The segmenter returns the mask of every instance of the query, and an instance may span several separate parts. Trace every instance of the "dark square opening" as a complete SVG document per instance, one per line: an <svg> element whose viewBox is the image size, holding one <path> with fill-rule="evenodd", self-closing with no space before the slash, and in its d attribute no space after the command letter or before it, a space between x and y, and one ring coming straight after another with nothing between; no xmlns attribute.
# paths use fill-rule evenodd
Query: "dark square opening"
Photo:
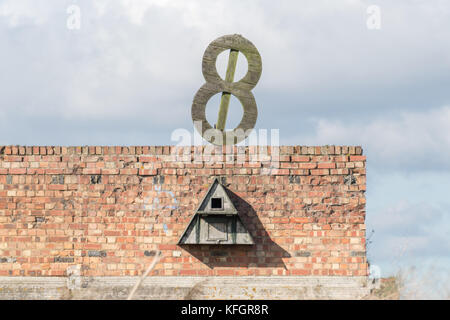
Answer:
<svg viewBox="0 0 450 320"><path fill-rule="evenodd" d="M221 198L212 198L211 201L211 209L223 209L223 199Z"/></svg>

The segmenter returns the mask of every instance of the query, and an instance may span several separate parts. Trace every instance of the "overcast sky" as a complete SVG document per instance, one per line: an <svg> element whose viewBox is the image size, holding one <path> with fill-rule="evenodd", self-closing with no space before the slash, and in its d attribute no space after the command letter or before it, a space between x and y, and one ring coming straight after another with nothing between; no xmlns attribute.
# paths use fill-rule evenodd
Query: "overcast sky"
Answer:
<svg viewBox="0 0 450 320"><path fill-rule="evenodd" d="M367 157L367 230L375 230L369 246L370 263L379 266L383 275L393 274L400 267L415 266L424 270L432 266L448 276L450 264L450 1L424 0L371 1L355 0L267 1L105 0L87 1L0 0L0 144L41 145L171 145L171 133L178 128L192 129L190 109L194 94L204 82L201 71L201 57L208 44L217 37L238 32L252 41L262 55L263 73L254 91L259 112L257 128L280 129L280 144L307 145L337 144L362 146ZM373 4L380 9L380 28L373 29L373 14L366 11ZM80 29L67 21L73 17L72 4L81 10ZM243 112L235 102L231 107L231 126ZM217 114L218 95L208 106L208 117ZM239 69L245 71L245 62L241 56Z"/></svg>

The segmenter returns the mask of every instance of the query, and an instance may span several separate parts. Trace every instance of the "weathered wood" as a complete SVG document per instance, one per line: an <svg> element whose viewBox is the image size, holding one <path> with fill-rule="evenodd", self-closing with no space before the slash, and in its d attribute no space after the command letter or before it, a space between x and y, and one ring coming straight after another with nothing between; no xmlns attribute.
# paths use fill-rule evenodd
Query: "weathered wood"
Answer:
<svg viewBox="0 0 450 320"><path fill-rule="evenodd" d="M178 244L254 244L252 237L243 224L239 216L239 213L229 197L225 188L216 178L202 200L195 214L191 219L188 225L179 240ZM223 204L221 208L212 208L212 201L215 197L223 200Z"/></svg>
<svg viewBox="0 0 450 320"><path fill-rule="evenodd" d="M237 229L236 231L237 218L235 215L232 219L231 226L232 242L234 244L236 244L237 237L236 235Z"/></svg>
<svg viewBox="0 0 450 320"><path fill-rule="evenodd" d="M256 124L257 114L257 108L255 99L251 91L256 85L261 75L262 69L261 58L256 48L250 41L239 35L226 35L215 40L209 45L204 54L202 64L202 71L206 82L197 92L194 98L191 111L192 119L197 130L205 140L216 145L231 144L239 143L247 137ZM236 128L230 131L225 131L226 118L231 95L235 95L241 103L244 111L243 118ZM206 105L210 98L221 91L222 97L216 128L213 128L206 119ZM241 52L246 58L248 62L248 70L246 75L237 82L233 82L238 52ZM230 55L228 65L226 78L222 79L217 72L216 65L217 56L222 52L229 49Z"/></svg>
<svg viewBox="0 0 450 320"><path fill-rule="evenodd" d="M223 92L222 94L217 123L216 128L220 130L225 130L226 121L228 112L231 95L229 92ZM227 82L233 82L238 58L239 51L232 49L230 51L228 63L225 80Z"/></svg>
<svg viewBox="0 0 450 320"><path fill-rule="evenodd" d="M200 218L198 215L196 218L195 224L196 223L195 235L196 239L196 243L199 243L200 239Z"/></svg>

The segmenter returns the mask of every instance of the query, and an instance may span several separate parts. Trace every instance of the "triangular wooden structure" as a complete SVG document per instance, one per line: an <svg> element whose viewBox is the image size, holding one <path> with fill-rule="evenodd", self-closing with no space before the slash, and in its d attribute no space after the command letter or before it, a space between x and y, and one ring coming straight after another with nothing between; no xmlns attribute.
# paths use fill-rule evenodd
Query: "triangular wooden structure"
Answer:
<svg viewBox="0 0 450 320"><path fill-rule="evenodd" d="M181 236L178 243L179 244L254 244L252 237L240 219L238 211L229 197L224 186L216 178L211 185L200 204L195 214Z"/></svg>

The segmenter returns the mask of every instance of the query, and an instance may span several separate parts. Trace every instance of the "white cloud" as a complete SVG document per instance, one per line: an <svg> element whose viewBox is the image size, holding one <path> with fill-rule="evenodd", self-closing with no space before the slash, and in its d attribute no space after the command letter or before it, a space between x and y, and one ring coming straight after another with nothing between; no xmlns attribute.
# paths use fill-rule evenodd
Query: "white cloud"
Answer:
<svg viewBox="0 0 450 320"><path fill-rule="evenodd" d="M409 268L414 267L421 271L423 280L430 275L425 273L432 267L442 276L449 277L449 269L450 235L447 230L450 223L450 208L449 203L441 202L440 204L436 203L417 202L412 199L407 200L403 199L399 201L375 210L368 210L367 221L369 233L373 228L375 232L370 238L368 245L368 257L370 262L379 266L383 276L391 275L400 271L405 275L411 274Z"/></svg>
<svg viewBox="0 0 450 320"><path fill-rule="evenodd" d="M338 108L331 101L350 102L340 108L362 109L352 103L354 95L378 95L381 88L429 80L440 74L448 74L450 70L449 16L450 6L441 0L434 5L381 2L383 29L378 32L369 32L366 27L366 8L370 3L361 0L345 1L253 1L201 1L167 0L75 1L81 9L82 25L81 30L71 32L65 27L66 9L73 1L51 3L39 0L20 1L6 0L0 4L0 38L6 47L0 55L1 59L10 62L5 72L18 75L0 81L9 94L0 98L1 105L11 105L23 112L55 113L67 118L127 117L131 114L144 115L158 123L165 120L164 110L175 107L179 119L189 118L189 111L182 113L181 104L188 109L196 90L204 82L201 73L201 56L208 43L222 34L241 33L255 43L263 57L263 75L255 91L276 94L275 100L286 98L295 103L325 102L318 109ZM301 109L291 110L289 105L271 106L265 112L272 113L275 108L289 111L291 117L300 116ZM1 29L2 20L15 31ZM18 92L27 92L28 97L19 97ZM302 110L309 109L313 112L314 108L307 105ZM259 106L265 102L258 99ZM23 81L25 72L28 79Z"/></svg>
<svg viewBox="0 0 450 320"><path fill-rule="evenodd" d="M362 145L368 157L368 165L380 168L409 170L413 168L419 168L424 170L445 169L450 169L450 107L446 106L422 112L403 112L399 115L393 116L380 116L367 122L354 120L349 121L321 119L315 121L315 132L306 138L306 144L351 144Z"/></svg>
<svg viewBox="0 0 450 320"><path fill-rule="evenodd" d="M423 227L432 224L439 224L443 217L443 213L435 208L430 207L425 204L417 204L413 205L408 202L403 200L387 208L376 215L376 218L373 224L373 228L377 229L380 227L385 230L394 231L401 233L407 232L413 235L422 235Z"/></svg>
<svg viewBox="0 0 450 320"><path fill-rule="evenodd" d="M39 26L46 22L49 17L51 13L51 8L45 0L24 1L10 0L3 0L0 4L0 18L5 19L7 26L11 28L15 28L26 25L30 25Z"/></svg>

